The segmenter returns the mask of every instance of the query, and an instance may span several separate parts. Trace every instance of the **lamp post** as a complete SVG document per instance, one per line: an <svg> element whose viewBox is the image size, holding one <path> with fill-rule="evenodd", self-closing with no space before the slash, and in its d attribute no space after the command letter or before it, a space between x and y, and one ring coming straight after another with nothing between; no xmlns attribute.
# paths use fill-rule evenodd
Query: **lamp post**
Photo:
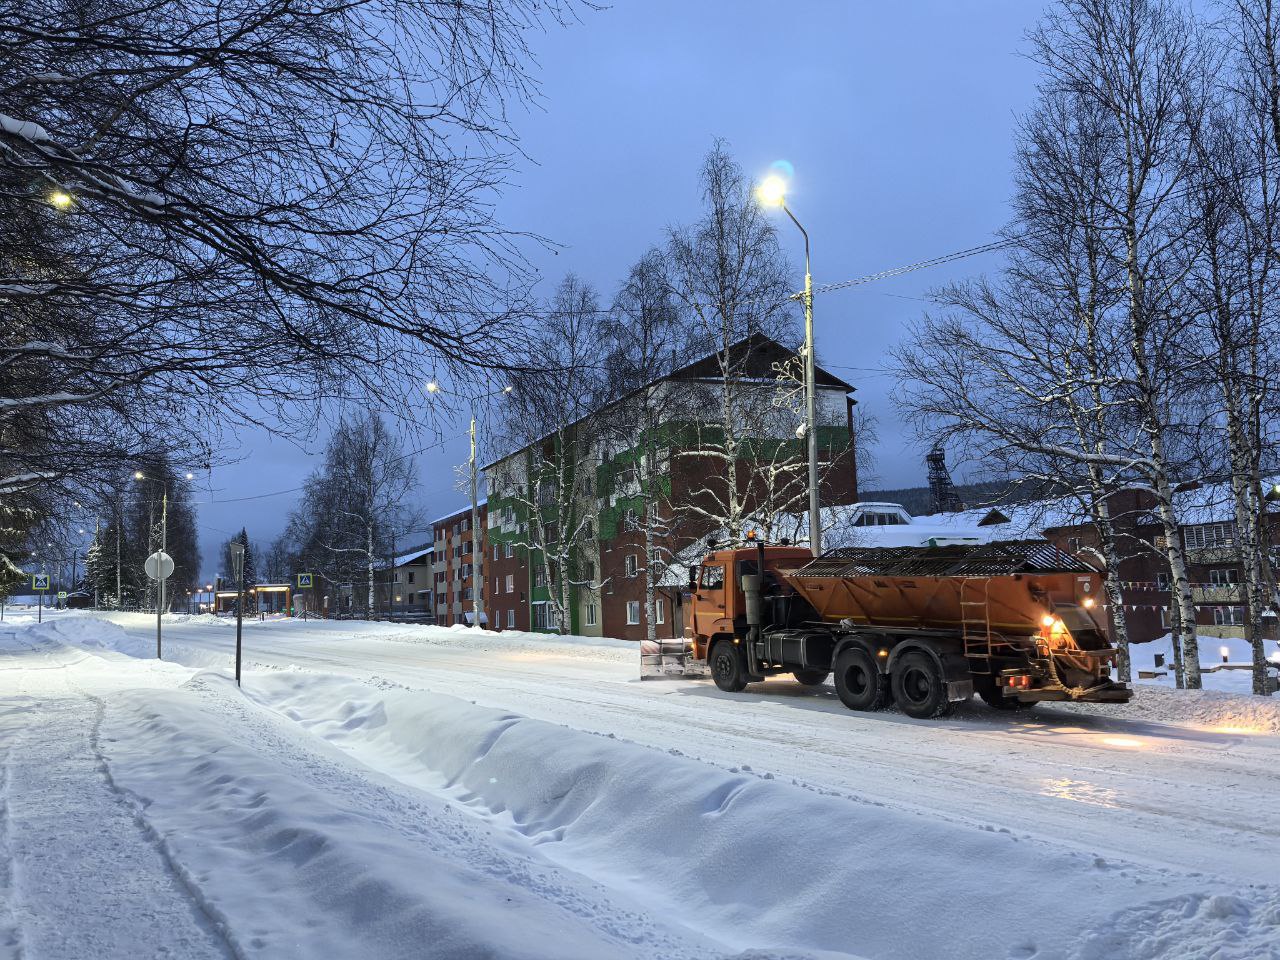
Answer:
<svg viewBox="0 0 1280 960"><path fill-rule="evenodd" d="M810 268L810 243L808 233L785 203L787 184L781 176L769 175L760 185L757 192L762 205L781 207L803 235L805 248L805 284L802 298L805 317L805 357L804 380L806 402L804 428L807 440L809 484L809 521L811 549L815 557L821 553L821 525L817 438L817 408L812 284Z"/></svg>
<svg viewBox="0 0 1280 960"><path fill-rule="evenodd" d="M476 401L492 397L510 394L514 389L509 385L471 400L470 430L469 481L471 502L473 562L472 580L474 624L478 627L484 614L483 595L483 575L481 571L481 563L483 558L480 533L478 495L477 429ZM429 394L439 394L444 392L437 382L431 380L426 387Z"/></svg>
<svg viewBox="0 0 1280 960"><path fill-rule="evenodd" d="M245 546L238 540L232 540L229 546L233 568L232 572L237 582L235 678L238 688L241 683L242 642L242 619L244 595L243 567Z"/></svg>

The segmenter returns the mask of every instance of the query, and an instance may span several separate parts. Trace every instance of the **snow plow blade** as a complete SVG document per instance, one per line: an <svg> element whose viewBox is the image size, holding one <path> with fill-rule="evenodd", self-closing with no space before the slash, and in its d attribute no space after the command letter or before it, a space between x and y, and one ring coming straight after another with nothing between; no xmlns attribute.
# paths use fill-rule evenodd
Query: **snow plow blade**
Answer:
<svg viewBox="0 0 1280 960"><path fill-rule="evenodd" d="M704 678L710 676L707 662L695 660L691 639L685 638L670 638L655 641L641 640L641 665L640 676L642 680L661 679Z"/></svg>
<svg viewBox="0 0 1280 960"><path fill-rule="evenodd" d="M1126 703L1132 699L1133 691L1128 685L1116 681L1081 691L1062 687L1051 687L1035 688L1018 692L1015 698L1024 703L1051 702L1085 702L1108 703Z"/></svg>

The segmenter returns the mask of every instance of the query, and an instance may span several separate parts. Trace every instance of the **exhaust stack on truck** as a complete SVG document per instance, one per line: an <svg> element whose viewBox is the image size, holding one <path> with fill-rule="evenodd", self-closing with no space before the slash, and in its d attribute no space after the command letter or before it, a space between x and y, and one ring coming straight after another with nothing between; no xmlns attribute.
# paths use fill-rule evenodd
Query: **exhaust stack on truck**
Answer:
<svg viewBox="0 0 1280 960"><path fill-rule="evenodd" d="M705 660L718 687L731 692L771 675L790 672L803 684L819 684L831 675L841 701L853 710L877 710L893 702L910 717L935 717L975 693L997 708L1014 710L1051 700L1126 702L1132 691L1110 677L1116 656L1102 604L1102 578L1095 568L1042 540L939 546L836 549L814 559L804 548L763 546L713 552L691 574L692 605L687 631L694 658Z"/></svg>

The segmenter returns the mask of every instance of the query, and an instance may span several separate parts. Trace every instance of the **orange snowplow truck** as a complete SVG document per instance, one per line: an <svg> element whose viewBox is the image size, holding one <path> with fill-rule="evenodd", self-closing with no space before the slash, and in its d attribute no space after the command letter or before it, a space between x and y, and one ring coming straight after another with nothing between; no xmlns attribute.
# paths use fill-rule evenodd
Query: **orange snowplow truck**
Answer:
<svg viewBox="0 0 1280 960"><path fill-rule="evenodd" d="M1045 541L1007 541L946 546L836 549L815 558L805 548L763 545L712 552L690 571L691 611L687 632L695 660L705 660L718 688L732 692L773 675L790 672L801 684L818 685L831 676L840 699L851 710L878 710L893 702L910 717L929 718L944 715L954 703L977 694L995 708L1016 710L1044 701L1126 702L1131 689L1110 677L1115 656L1102 603L1102 579L1097 570Z"/></svg>

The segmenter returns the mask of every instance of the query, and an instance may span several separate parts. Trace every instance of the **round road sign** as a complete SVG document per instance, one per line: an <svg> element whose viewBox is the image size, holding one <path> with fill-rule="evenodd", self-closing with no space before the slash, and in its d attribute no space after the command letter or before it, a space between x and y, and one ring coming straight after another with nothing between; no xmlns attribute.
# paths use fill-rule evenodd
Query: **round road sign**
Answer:
<svg viewBox="0 0 1280 960"><path fill-rule="evenodd" d="M150 579L157 580L167 579L172 575L174 568L174 561L168 554L161 551L157 551L147 557L144 564L145 573Z"/></svg>

